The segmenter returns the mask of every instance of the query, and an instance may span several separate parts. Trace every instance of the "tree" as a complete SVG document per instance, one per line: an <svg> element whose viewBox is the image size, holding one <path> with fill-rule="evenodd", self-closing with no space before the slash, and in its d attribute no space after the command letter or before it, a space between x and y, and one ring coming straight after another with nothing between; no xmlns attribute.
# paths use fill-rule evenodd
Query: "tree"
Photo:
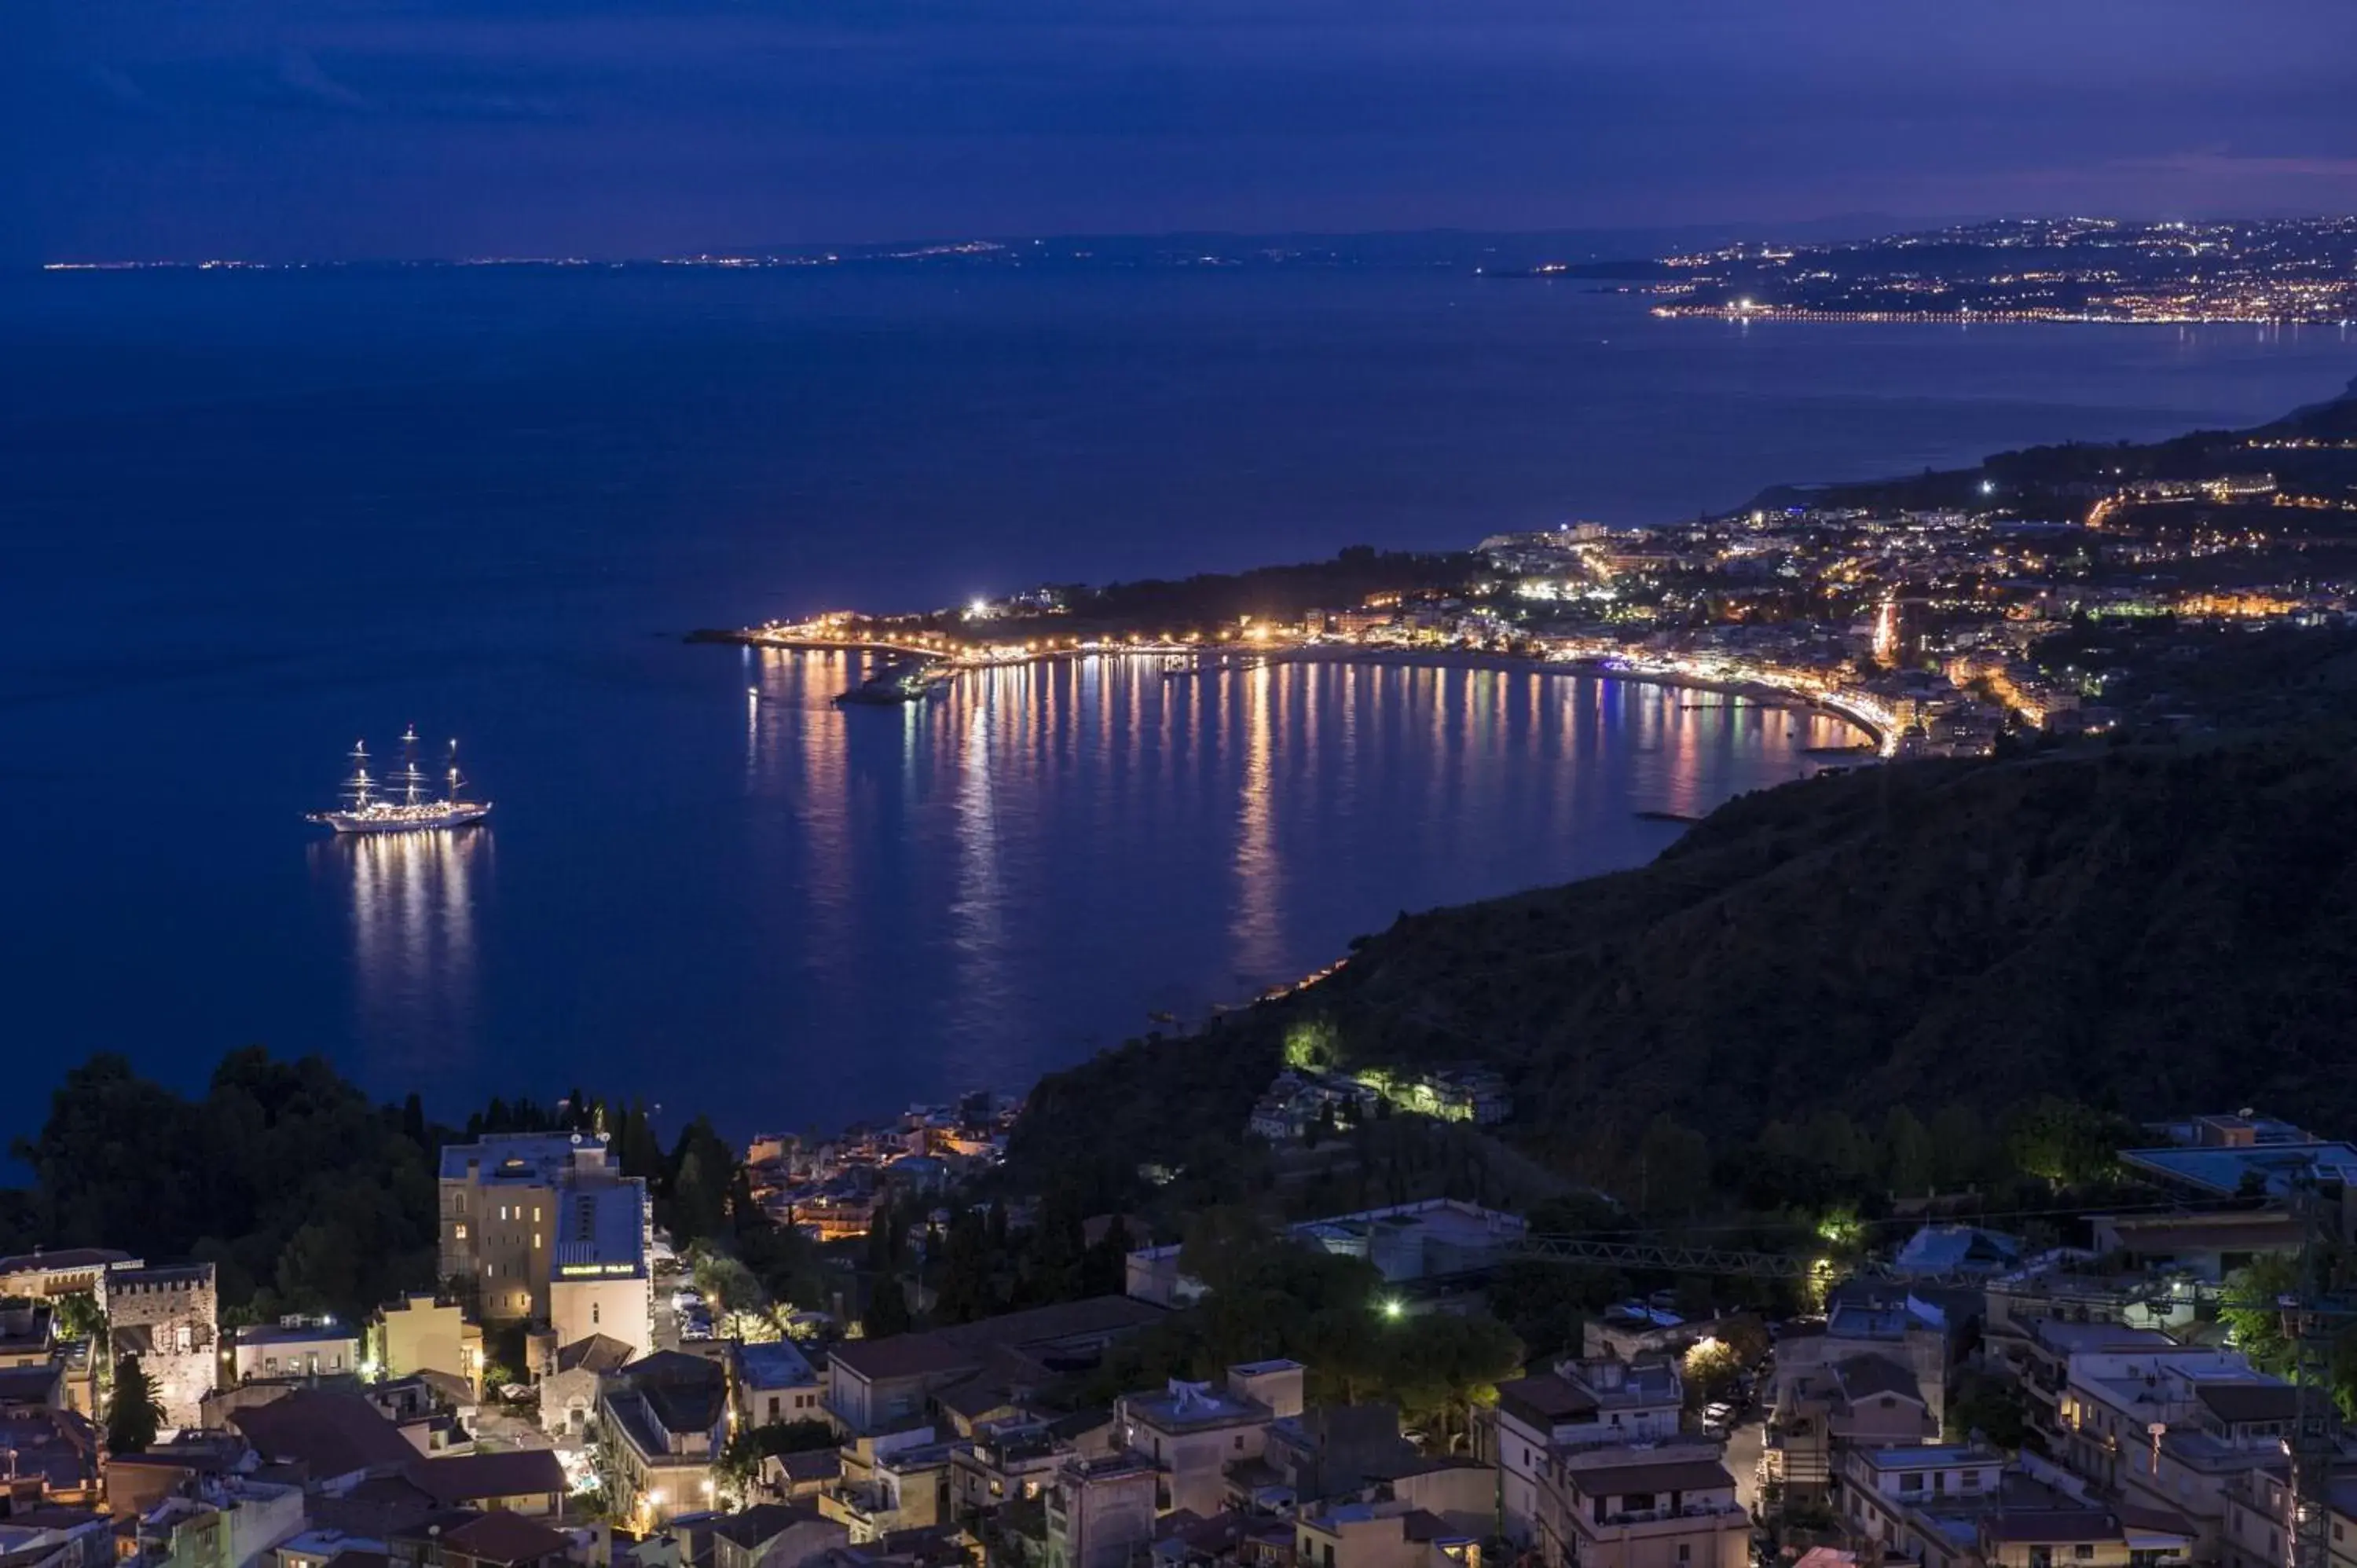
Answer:
<svg viewBox="0 0 2357 1568"><path fill-rule="evenodd" d="M2133 1132L2117 1118L2072 1101L2048 1094L2018 1108L2010 1124L2007 1148L2018 1170L2059 1187L2096 1179L2111 1175L2124 1135Z"/></svg>
<svg viewBox="0 0 2357 1568"><path fill-rule="evenodd" d="M862 1316L863 1334L868 1338L883 1338L908 1332L914 1326L903 1283L897 1274L887 1274L876 1280Z"/></svg>
<svg viewBox="0 0 2357 1568"><path fill-rule="evenodd" d="M1894 1105L1886 1117L1882 1130L1880 1153L1885 1181L1893 1193L1900 1195L1921 1195L1932 1191L1936 1182L1936 1155L1932 1137L1919 1118L1904 1105Z"/></svg>
<svg viewBox="0 0 2357 1568"><path fill-rule="evenodd" d="M769 1456L819 1450L834 1446L838 1439L825 1420L807 1419L775 1422L755 1426L740 1426L730 1436L716 1466L722 1484L741 1495L759 1479L763 1461Z"/></svg>
<svg viewBox="0 0 2357 1568"><path fill-rule="evenodd" d="M107 1411L106 1435L109 1452L118 1455L143 1452L155 1445L165 1416L162 1404L137 1356L125 1354L114 1364L113 1391Z"/></svg>
<svg viewBox="0 0 2357 1568"><path fill-rule="evenodd" d="M1640 1146L1641 1208L1658 1216L1690 1214L1709 1192L1711 1165L1708 1144L1703 1135L1665 1114L1657 1115L1647 1127Z"/></svg>
<svg viewBox="0 0 2357 1568"><path fill-rule="evenodd" d="M2255 1258L2252 1263L2229 1274L2224 1282L2226 1303L2220 1307L2220 1318L2230 1329L2232 1342L2258 1369L2287 1376L2293 1369L2296 1347L2285 1334L2279 1297L2299 1292L2304 1284L2300 1262L2291 1253L2271 1253Z"/></svg>
<svg viewBox="0 0 2357 1568"><path fill-rule="evenodd" d="M994 1268L985 1225L980 1214L972 1208L962 1208L952 1217L942 1254L942 1271L936 1286L933 1312L936 1320L948 1324L964 1323L991 1316L999 1306Z"/></svg>
<svg viewBox="0 0 2357 1568"><path fill-rule="evenodd" d="M96 1340L105 1334L107 1324L105 1313L92 1292L83 1290L51 1298L58 1338L64 1341Z"/></svg>
<svg viewBox="0 0 2357 1568"><path fill-rule="evenodd" d="M1389 1358L1380 1380L1407 1417L1423 1423L1448 1453L1470 1437L1472 1409L1496 1402L1496 1384L1519 1373L1523 1359L1523 1345L1504 1325L1489 1316L1437 1313L1386 1325Z"/></svg>
<svg viewBox="0 0 2357 1568"><path fill-rule="evenodd" d="M1991 1444L2011 1452L2019 1452L2030 1434L2018 1386L1980 1372L1967 1371L1962 1375L1955 1394L1945 1407L1945 1439L1959 1443L1975 1432Z"/></svg>

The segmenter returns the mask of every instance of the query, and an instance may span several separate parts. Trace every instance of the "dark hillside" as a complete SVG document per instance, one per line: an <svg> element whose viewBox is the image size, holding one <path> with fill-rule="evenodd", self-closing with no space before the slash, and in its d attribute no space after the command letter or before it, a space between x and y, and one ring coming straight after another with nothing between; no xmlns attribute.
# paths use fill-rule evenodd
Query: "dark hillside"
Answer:
<svg viewBox="0 0 2357 1568"><path fill-rule="evenodd" d="M1294 1026L1323 1019L1346 1063L1487 1060L1512 1075L1525 1135L1565 1170L1604 1176L1656 1115L1666 1113L1727 1144L1829 1105L1867 1121L1903 1101L1927 1113L1953 1101L1994 1112L2050 1092L2143 1114L2263 1102L2336 1130L2357 1124L2357 766L2323 743L2275 739L2205 748L2084 752L2008 762L1908 765L1828 777L1730 802L1650 867L1589 882L1402 918L1331 980L1195 1038L1115 1053L1044 1083L1017 1139L1018 1160L1096 1152L1131 1160L1178 1158L1206 1131L1232 1138Z"/></svg>

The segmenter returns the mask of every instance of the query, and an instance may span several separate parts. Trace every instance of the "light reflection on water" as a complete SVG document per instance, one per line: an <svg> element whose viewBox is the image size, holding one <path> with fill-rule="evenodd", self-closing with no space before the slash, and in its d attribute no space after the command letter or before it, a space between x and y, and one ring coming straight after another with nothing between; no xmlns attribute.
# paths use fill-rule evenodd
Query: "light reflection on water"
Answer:
<svg viewBox="0 0 2357 1568"><path fill-rule="evenodd" d="M492 869L492 829L488 823L461 829L393 833L340 834L311 845L314 869L339 881L348 890L358 1031L362 1037L394 1036L419 1045L447 1061L463 1060L479 1047L477 902Z"/></svg>
<svg viewBox="0 0 2357 1568"><path fill-rule="evenodd" d="M1850 739L1840 721L1673 691L1514 670L1348 662L1244 664L1172 680L1150 659L1088 659L963 674L933 700L896 708L837 708L830 700L876 668L861 656L763 650L712 666L708 752L683 725L658 771L683 803L563 825L504 790L503 893L493 918L491 831L314 843L314 867L349 908L353 1004L365 1055L408 1078L516 1058L520 1090L552 1095L551 1070L720 1112L730 1123L805 1125L985 1085L1010 1089L1128 1036L1189 1024L1325 963L1397 911L1491 896L1641 863L1679 832L1639 812L1701 813L1731 795L1812 771L1806 750ZM549 1065L578 1038L584 1065Z"/></svg>

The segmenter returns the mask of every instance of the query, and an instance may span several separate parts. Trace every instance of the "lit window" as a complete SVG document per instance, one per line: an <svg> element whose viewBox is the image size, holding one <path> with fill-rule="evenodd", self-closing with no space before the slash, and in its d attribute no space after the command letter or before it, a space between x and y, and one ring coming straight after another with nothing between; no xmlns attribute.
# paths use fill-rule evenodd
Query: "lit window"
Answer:
<svg viewBox="0 0 2357 1568"><path fill-rule="evenodd" d="M468 1238L468 1227L463 1223L457 1223L454 1229L454 1236L457 1240L465 1241Z"/></svg>

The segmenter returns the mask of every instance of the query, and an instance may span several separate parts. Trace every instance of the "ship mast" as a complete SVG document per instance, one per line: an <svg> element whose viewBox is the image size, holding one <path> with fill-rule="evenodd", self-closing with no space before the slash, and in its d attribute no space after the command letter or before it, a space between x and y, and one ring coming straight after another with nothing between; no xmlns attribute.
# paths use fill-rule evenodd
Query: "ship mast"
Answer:
<svg viewBox="0 0 2357 1568"><path fill-rule="evenodd" d="M456 762L457 740L454 738L449 741L448 764L447 774L447 801L455 807L459 801L459 793L463 781Z"/></svg>
<svg viewBox="0 0 2357 1568"><path fill-rule="evenodd" d="M414 808L418 804L421 776L415 755L416 735L414 724L406 728L402 737L404 763L403 768L404 805Z"/></svg>
<svg viewBox="0 0 2357 1568"><path fill-rule="evenodd" d="M356 742L350 756L354 768L346 783L344 792L350 808L355 811L364 811L371 804L373 793L373 782L368 771L368 756L363 739Z"/></svg>

